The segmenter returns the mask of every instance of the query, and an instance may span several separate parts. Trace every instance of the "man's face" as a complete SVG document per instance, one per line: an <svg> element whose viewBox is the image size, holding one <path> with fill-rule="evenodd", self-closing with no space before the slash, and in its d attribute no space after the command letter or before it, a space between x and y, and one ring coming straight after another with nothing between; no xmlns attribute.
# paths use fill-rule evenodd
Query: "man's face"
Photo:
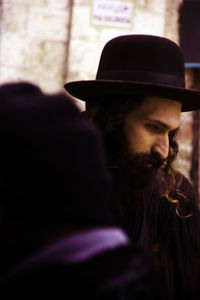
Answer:
<svg viewBox="0 0 200 300"><path fill-rule="evenodd" d="M168 157L169 149L169 133L173 131L178 128L180 121L180 115L182 106L179 102L168 99L155 97L146 97L144 101L138 109L130 113L126 116L124 126L125 136L128 141L131 153L136 154L150 154L153 152L158 154L160 158L165 159Z"/></svg>

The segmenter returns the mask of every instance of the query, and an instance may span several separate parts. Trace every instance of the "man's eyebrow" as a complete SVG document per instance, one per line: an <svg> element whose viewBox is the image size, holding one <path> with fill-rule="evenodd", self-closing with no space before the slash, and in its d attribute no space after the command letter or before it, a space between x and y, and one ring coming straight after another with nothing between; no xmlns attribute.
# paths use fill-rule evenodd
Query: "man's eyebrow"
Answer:
<svg viewBox="0 0 200 300"><path fill-rule="evenodd" d="M180 127L173 128L168 125L165 123L161 121L155 119L149 118L148 121L149 121L160 126L166 130L170 131L174 131L178 129Z"/></svg>

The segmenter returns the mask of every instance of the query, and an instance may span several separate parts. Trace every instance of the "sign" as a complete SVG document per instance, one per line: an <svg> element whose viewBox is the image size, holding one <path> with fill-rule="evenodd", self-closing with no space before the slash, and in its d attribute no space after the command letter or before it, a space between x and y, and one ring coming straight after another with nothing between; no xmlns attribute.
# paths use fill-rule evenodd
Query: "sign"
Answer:
<svg viewBox="0 0 200 300"><path fill-rule="evenodd" d="M95 26L105 26L129 29L132 29L133 19L134 0L120 0L122 1L116 0L93 0L92 11L92 24Z"/></svg>

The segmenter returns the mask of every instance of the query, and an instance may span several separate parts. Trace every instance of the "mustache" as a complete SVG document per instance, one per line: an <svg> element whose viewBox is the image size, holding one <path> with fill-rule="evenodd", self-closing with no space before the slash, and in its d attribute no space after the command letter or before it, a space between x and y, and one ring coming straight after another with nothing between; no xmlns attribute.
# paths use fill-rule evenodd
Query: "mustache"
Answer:
<svg viewBox="0 0 200 300"><path fill-rule="evenodd" d="M166 159L162 159L159 154L155 152L151 152L150 154L146 153L131 153L133 154L127 153L124 156L124 157L123 161L126 162L126 167L130 167L131 168L133 167L137 169L141 169L141 168L145 170L145 169L150 171L156 171L160 169L164 169L166 167L168 160L167 162L167 157Z"/></svg>
<svg viewBox="0 0 200 300"><path fill-rule="evenodd" d="M149 154L141 154L140 160L143 161L144 165L145 166L149 167L154 170L163 169L166 167L167 163L167 158L165 159L161 158L159 154L157 152L153 152Z"/></svg>

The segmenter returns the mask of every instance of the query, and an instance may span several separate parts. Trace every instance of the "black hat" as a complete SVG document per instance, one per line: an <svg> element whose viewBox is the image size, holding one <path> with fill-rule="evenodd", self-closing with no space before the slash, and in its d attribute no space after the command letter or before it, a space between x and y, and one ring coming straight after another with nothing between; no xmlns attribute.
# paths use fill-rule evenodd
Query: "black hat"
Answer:
<svg viewBox="0 0 200 300"><path fill-rule="evenodd" d="M64 87L70 94L78 98L87 102L104 100L109 101L110 98L116 97L116 99L129 98L134 95L149 96L156 96L171 99L183 103L182 111L187 111L200 109L200 91L185 88L185 79L184 58L180 47L172 41L163 37L147 35L126 35L117 37L109 41L105 46L102 52L96 77L96 80L78 81L66 83Z"/></svg>
<svg viewBox="0 0 200 300"><path fill-rule="evenodd" d="M47 222L81 224L104 224L110 221L109 216L109 201L110 179L107 169L101 141L99 134L85 119L70 98L63 94L45 95L35 86L27 83L4 84L0 88L0 188L0 198L6 211L6 218L13 219L17 218L23 220Z"/></svg>

